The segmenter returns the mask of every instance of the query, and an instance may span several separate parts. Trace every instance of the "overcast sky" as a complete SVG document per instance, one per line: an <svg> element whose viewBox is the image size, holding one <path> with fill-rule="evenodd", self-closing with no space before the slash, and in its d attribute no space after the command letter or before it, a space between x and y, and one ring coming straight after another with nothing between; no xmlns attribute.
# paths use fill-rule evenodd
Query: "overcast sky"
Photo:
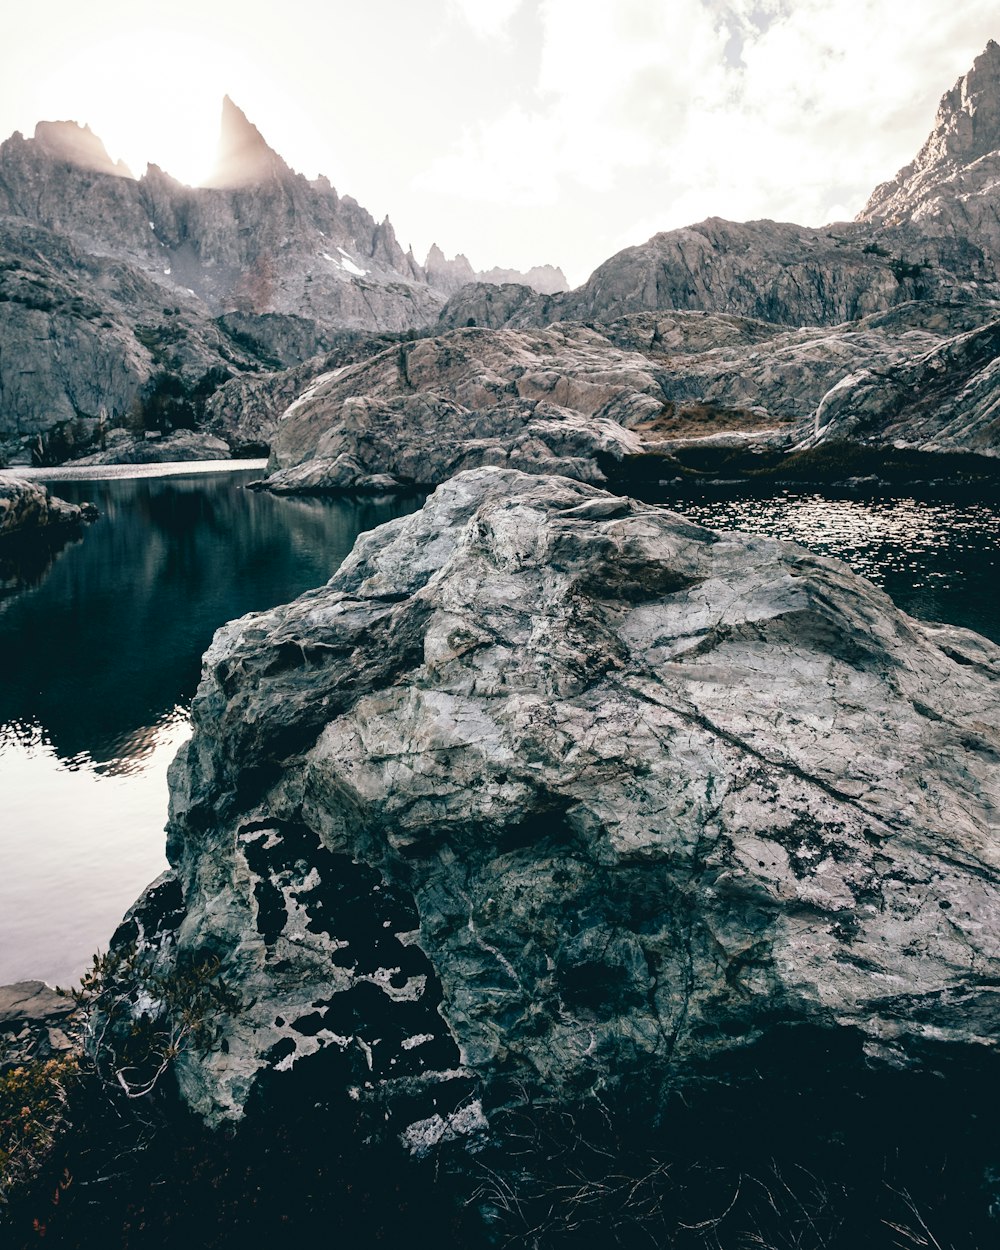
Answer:
<svg viewBox="0 0 1000 1250"><path fill-rule="evenodd" d="M574 284L615 251L660 231L718 215L740 220L764 216L814 225L855 215L873 188L913 157L930 128L938 100L1000 29L996 0L655 0L253 0L72 0L5 6L0 56L0 134L31 133L38 119L72 119L88 123L139 174L151 160L188 182L211 165L222 95L228 92L293 168L308 175L323 174L380 218L389 213L404 248L411 241L419 260L434 240L450 255L463 250L477 268L559 263Z"/></svg>

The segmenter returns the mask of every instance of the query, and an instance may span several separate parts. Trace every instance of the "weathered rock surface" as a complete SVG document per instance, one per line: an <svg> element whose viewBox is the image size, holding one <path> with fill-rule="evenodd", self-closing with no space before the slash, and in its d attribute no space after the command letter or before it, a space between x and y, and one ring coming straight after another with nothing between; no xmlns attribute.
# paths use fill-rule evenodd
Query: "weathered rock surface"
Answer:
<svg viewBox="0 0 1000 1250"><path fill-rule="evenodd" d="M24 981L0 987L0 1071L31 1061L73 1052L79 1050L79 1035L82 1024L82 1014L71 996L40 981Z"/></svg>
<svg viewBox="0 0 1000 1250"><path fill-rule="evenodd" d="M105 450L67 462L74 466L130 464L131 463L165 463L178 461L226 460L232 456L228 443L204 431L179 430L156 439L130 436L123 431L116 431L117 437L110 439Z"/></svg>
<svg viewBox="0 0 1000 1250"><path fill-rule="evenodd" d="M0 474L0 538L52 527L79 525L97 515L92 505L78 506L67 502L53 495L40 483Z"/></svg>
<svg viewBox="0 0 1000 1250"><path fill-rule="evenodd" d="M931 452L965 450L989 456L1000 456L1000 320L937 344L915 360L852 372L826 394L816 410L814 433L807 443L818 443L831 439L894 444Z"/></svg>
<svg viewBox="0 0 1000 1250"><path fill-rule="evenodd" d="M340 197L325 178L309 183L269 148L255 127L227 97L223 106L218 167L209 187L188 188L152 165L138 181L75 162L67 151L54 153L44 141L15 135L0 146L0 211L62 234L87 253L114 257L152 275L165 290L192 291L212 315L239 307L258 314L271 311L315 318L321 324L373 329L403 329L432 320L443 300L429 289L419 266L399 247L388 219L379 224L350 197Z"/></svg>
<svg viewBox="0 0 1000 1250"><path fill-rule="evenodd" d="M464 468L496 463L538 472L555 471L586 480L605 481L602 465L641 452L641 441L625 429L626 419L658 414L664 405L659 385L642 356L615 348L597 332L578 326L561 326L531 333L469 329L392 348L368 361L317 379L282 416L274 440L268 485L273 490L359 489L433 485Z"/></svg>
<svg viewBox="0 0 1000 1250"><path fill-rule="evenodd" d="M929 238L966 240L978 247L994 268L1000 258L1000 228L996 208L997 185L1000 180L1000 45L991 40L972 68L942 98L931 134L916 157L890 181L882 184L874 192L857 221L870 226L898 227L907 224Z"/></svg>
<svg viewBox="0 0 1000 1250"><path fill-rule="evenodd" d="M407 341L406 336L394 334L372 335L354 331L342 331L323 336L328 350L311 356L298 366L269 373L247 373L235 377L218 389L205 405L205 425L213 433L221 437L233 448L270 446L280 417L296 398L322 375L376 355L391 345Z"/></svg>
<svg viewBox="0 0 1000 1250"><path fill-rule="evenodd" d="M742 224L711 217L702 223L656 235L645 244L623 250L601 265L582 286L565 294L522 300L506 324L516 327L547 324L556 320L604 321L632 312L672 309L701 309L795 326L832 325L874 314L915 299L991 299L1000 295L993 263L976 243L963 237L928 237L911 227L889 231L851 222L813 228L764 220Z"/></svg>
<svg viewBox="0 0 1000 1250"><path fill-rule="evenodd" d="M301 382L309 382L274 427L268 487L280 491L378 489L439 484L454 472L480 465L497 465L616 485L645 470L646 459L709 447L783 448L814 438L819 419L822 438L854 437L855 424L832 416L854 381L877 396L893 386L912 401L920 393L928 413L931 392L910 389L914 367L935 376L933 421L948 425L947 441L914 437L915 445L1000 451L1000 432L990 415L988 378L979 380L981 417L962 417L969 400L966 374L989 363L992 324L1000 305L923 301L835 327L788 328L736 316L685 311L630 314L595 328L564 322L536 331L460 329L385 351L370 361L319 375L303 366ZM868 421L865 437L884 443L902 438L902 424L888 416L888 398L880 400L883 419ZM238 382L220 392L238 398L237 413L257 402L249 382ZM268 394L285 399L292 389L267 382Z"/></svg>
<svg viewBox="0 0 1000 1250"><path fill-rule="evenodd" d="M486 469L453 477L416 513L362 537L332 582L286 606L229 623L213 639L193 709L194 735L172 766L168 853L175 872L131 918L121 939L158 944L161 962L212 953L243 1008L219 1016L224 1046L179 1059L182 1096L212 1123L240 1115L255 1089L280 1102L282 1082L317 1076L332 1112L373 1123L420 1151L445 1138L485 1133L492 1109L516 1088L557 1100L608 1090L639 1072L652 1100L663 1082L697 1080L702 1061L731 1055L778 1025L858 1031L871 1064L920 1065L927 1050L992 1052L997 1042L999 953L1000 648L963 630L913 621L843 565L782 542L705 531L668 512L565 480Z"/></svg>
<svg viewBox="0 0 1000 1250"><path fill-rule="evenodd" d="M41 124L32 140L15 135L0 146L0 456L23 463L32 455L50 464L95 447L104 426L124 425L151 406L149 428L163 427L163 394L186 407L180 424L201 423L204 401L221 383L238 372L294 364L335 344L334 329L405 330L434 320L444 297L429 287L419 266L400 249L388 220L378 224L351 197L340 197L325 179L310 183L287 168L235 106L226 101L218 186L186 188L153 166L138 181L110 163L97 137L71 123Z"/></svg>

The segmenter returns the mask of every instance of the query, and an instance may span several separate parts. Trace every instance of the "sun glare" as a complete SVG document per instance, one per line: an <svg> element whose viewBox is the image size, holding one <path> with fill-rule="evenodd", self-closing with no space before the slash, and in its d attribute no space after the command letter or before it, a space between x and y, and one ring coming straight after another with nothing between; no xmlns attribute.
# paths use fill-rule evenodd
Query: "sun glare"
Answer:
<svg viewBox="0 0 1000 1250"><path fill-rule="evenodd" d="M46 85L50 120L72 119L87 125L101 138L113 160L123 159L137 178L144 173L147 163L154 163L181 182L197 186L211 173L217 148L222 98L244 74L244 68L217 47L185 41L172 32L150 30L106 39L91 49L81 50L78 75L61 66L59 80ZM93 73L94 64L103 66L105 72Z"/></svg>

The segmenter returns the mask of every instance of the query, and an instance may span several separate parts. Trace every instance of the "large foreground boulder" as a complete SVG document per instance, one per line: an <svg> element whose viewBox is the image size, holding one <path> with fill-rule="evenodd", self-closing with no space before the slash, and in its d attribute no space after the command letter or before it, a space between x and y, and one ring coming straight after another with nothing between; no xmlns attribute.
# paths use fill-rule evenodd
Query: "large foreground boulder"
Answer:
<svg viewBox="0 0 1000 1250"><path fill-rule="evenodd" d="M444 1139L486 1133L491 1114L517 1087L558 1099L608 1091L638 1076L653 1101L664 1084L691 1082L781 1025L856 1037L868 1063L920 1067L929 1052L991 1051L1000 1017L999 648L968 631L914 621L843 565L788 543L704 530L669 512L563 479L484 468L450 480L416 513L363 536L331 582L288 605L223 626L209 649L193 710L194 736L171 767L170 875L131 915L117 942L158 945L160 964L189 967L208 957L239 1004L219 1009L217 1046L179 1056L182 1097L212 1124L315 1080L336 1116L364 1117L419 1152Z"/></svg>

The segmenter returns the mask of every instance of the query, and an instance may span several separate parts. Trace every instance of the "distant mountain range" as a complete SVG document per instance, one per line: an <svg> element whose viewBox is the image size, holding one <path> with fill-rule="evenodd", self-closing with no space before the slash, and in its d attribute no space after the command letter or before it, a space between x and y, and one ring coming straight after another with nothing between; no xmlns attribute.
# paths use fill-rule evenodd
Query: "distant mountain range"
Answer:
<svg viewBox="0 0 1000 1250"><path fill-rule="evenodd" d="M423 265L400 247L388 218L378 224L352 197L339 195L324 177L311 181L292 171L228 97L224 102L218 164L206 187L185 187L153 165L137 180L88 129L69 122L39 123L33 140L16 134L0 146L0 458L51 462L95 450L120 426L140 434L208 424L236 449L270 444L279 412L318 377L415 337L476 329L523 331L567 321L608 328L638 314L698 312L786 327L836 328L843 343L856 341L856 325L907 308L877 323L878 335L893 335L893 367L932 350L991 321L999 312L1000 208L1000 46L992 42L942 101L930 136L914 161L876 191L856 221L811 228L769 221L734 223L717 218L659 235L608 260L579 288L567 292L562 272L545 265L524 274L496 269L477 274L463 255L449 261L435 244ZM685 373L684 402L722 392L707 352L726 347L728 376L741 370L730 343L708 339L696 370ZM820 397L881 355L844 350L841 376L823 374ZM745 377L756 376L764 339L788 353L787 337L747 332ZM976 450L1000 447L980 384ZM620 328L613 332L663 364L668 343ZM799 420L817 426L816 377L796 392L811 399ZM669 376L657 384L667 405L675 402ZM740 403L754 406L753 386L744 385ZM985 366L980 338L973 373ZM968 446L954 427L948 445ZM404 386L434 388L433 377Z"/></svg>
<svg viewBox="0 0 1000 1250"><path fill-rule="evenodd" d="M449 263L435 247L431 273L400 247L388 217L379 224L351 196L340 196L324 177L311 181L293 172L228 96L223 103L218 162L205 187L188 188L152 164L138 180L124 164L112 162L99 137L73 122L40 122L31 140L16 133L0 147L0 453L23 459L27 448L54 453L88 445L98 425L144 418L157 422L161 416L196 420L202 398L233 372L292 365L334 344L340 331L403 332L433 323L459 272L482 282L495 275L474 274L463 256ZM537 271L541 290L565 289L562 273L547 267ZM531 281L535 275L496 271L495 281Z"/></svg>

